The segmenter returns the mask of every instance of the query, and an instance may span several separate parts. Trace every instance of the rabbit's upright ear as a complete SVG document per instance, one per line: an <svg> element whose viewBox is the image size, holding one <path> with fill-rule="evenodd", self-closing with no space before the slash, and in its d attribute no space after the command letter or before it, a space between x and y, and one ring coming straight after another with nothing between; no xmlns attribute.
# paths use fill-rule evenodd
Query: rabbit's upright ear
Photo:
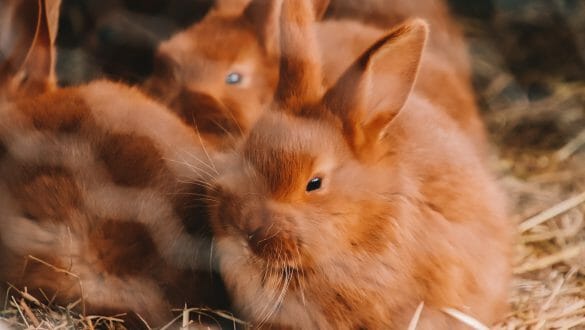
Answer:
<svg viewBox="0 0 585 330"><path fill-rule="evenodd" d="M279 54L279 21L282 4L282 0L252 0L245 9L242 16L254 27L260 43L267 55L276 58Z"/></svg>
<svg viewBox="0 0 585 330"><path fill-rule="evenodd" d="M280 43L281 47L279 75L279 80L275 95L275 101L284 109L291 112L299 111L305 105L318 102L322 95L322 80L320 54L315 34L313 30L314 16L313 7L306 0L284 0L280 24Z"/></svg>
<svg viewBox="0 0 585 330"><path fill-rule="evenodd" d="M330 0L312 0L313 4L313 9L314 15L316 20L320 20L323 19L328 8L330 3Z"/></svg>
<svg viewBox="0 0 585 330"><path fill-rule="evenodd" d="M55 49L54 45L55 45L58 29L60 13L61 0L44 0L43 2L45 5L46 15L48 26L51 43L51 47L53 50ZM56 60L56 56L53 56L52 61ZM54 70L54 64L53 67Z"/></svg>
<svg viewBox="0 0 585 330"><path fill-rule="evenodd" d="M8 97L16 95L31 95L40 93L55 87L55 75L54 71L55 63L54 43L57 31L60 1L50 0L3 0L0 4L0 87L3 93L8 93Z"/></svg>
<svg viewBox="0 0 585 330"><path fill-rule="evenodd" d="M248 4L249 6L250 0L215 0L214 4L212 9L216 15L225 16L240 16Z"/></svg>
<svg viewBox="0 0 585 330"><path fill-rule="evenodd" d="M358 149L377 142L387 126L403 107L412 91L414 85L428 33L427 23L420 19L414 19L403 24L381 38L359 57L326 94L324 98L325 105L343 121L344 133L353 147Z"/></svg>

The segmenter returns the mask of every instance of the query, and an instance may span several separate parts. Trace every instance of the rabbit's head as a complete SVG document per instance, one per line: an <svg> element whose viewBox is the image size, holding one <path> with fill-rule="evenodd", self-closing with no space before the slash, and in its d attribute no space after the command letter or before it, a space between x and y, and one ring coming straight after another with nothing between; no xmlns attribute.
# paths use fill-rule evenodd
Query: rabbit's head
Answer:
<svg viewBox="0 0 585 330"><path fill-rule="evenodd" d="M203 132L238 135L249 128L259 115L261 106L271 100L278 73L278 21L280 10L280 0L272 1L259 0L247 4L243 1L219 1L204 19L160 45L155 60L155 72L146 84L146 89L169 105L182 116L185 121L195 126Z"/></svg>

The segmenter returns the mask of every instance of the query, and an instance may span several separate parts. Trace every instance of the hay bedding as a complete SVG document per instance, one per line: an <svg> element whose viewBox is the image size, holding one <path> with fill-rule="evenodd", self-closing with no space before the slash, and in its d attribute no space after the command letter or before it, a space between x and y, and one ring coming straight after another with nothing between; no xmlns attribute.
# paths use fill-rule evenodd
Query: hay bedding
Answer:
<svg viewBox="0 0 585 330"><path fill-rule="evenodd" d="M512 218L518 225L519 233L516 248L514 275L510 296L511 311L496 329L585 329L585 49L585 3L556 1L518 1L515 6L504 6L513 1L500 1L500 7L496 6L489 24L475 20L465 21L472 51L475 83L484 115L498 156L494 161L501 182L509 194Z"/></svg>
<svg viewBox="0 0 585 330"><path fill-rule="evenodd" d="M585 3L574 1L497 1L487 12L473 13L463 20L472 53L475 84L484 118L494 142L494 154L493 165L509 195L512 218L518 225L519 233L516 246L514 276L510 294L511 311L495 329L585 329ZM82 316L70 311L79 301L69 306L52 306L49 299L40 301L24 292L14 291L14 297L1 305L4 309L0 314L0 330L9 325L17 328L40 329L98 328L121 329L123 325L116 316ZM188 315L207 314L211 311L197 310L178 311L174 326L188 321ZM215 317L230 317L221 313Z"/></svg>

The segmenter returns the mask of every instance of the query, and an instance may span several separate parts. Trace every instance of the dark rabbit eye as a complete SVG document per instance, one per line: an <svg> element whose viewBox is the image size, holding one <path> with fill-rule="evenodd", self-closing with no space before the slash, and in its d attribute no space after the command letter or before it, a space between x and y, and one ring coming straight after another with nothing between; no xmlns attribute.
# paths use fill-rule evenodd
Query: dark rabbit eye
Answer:
<svg viewBox="0 0 585 330"><path fill-rule="evenodd" d="M314 177L316 178L312 178L308 183L306 189L307 192L309 192L320 189L322 184L322 179L319 177Z"/></svg>
<svg viewBox="0 0 585 330"><path fill-rule="evenodd" d="M240 83L242 79L242 75L240 73L234 72L230 72L226 77L226 83L232 85L238 84Z"/></svg>

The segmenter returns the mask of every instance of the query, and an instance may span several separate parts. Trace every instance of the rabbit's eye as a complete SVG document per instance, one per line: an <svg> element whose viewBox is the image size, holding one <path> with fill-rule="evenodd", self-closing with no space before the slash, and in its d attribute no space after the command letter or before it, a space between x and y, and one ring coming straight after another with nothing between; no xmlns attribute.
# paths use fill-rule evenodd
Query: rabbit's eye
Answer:
<svg viewBox="0 0 585 330"><path fill-rule="evenodd" d="M230 85L240 84L238 83L240 83L242 79L242 75L240 73L234 72L230 72L226 77L225 82Z"/></svg>
<svg viewBox="0 0 585 330"><path fill-rule="evenodd" d="M320 189L322 184L322 179L319 177L313 177L308 183L306 189L307 192L309 192Z"/></svg>

